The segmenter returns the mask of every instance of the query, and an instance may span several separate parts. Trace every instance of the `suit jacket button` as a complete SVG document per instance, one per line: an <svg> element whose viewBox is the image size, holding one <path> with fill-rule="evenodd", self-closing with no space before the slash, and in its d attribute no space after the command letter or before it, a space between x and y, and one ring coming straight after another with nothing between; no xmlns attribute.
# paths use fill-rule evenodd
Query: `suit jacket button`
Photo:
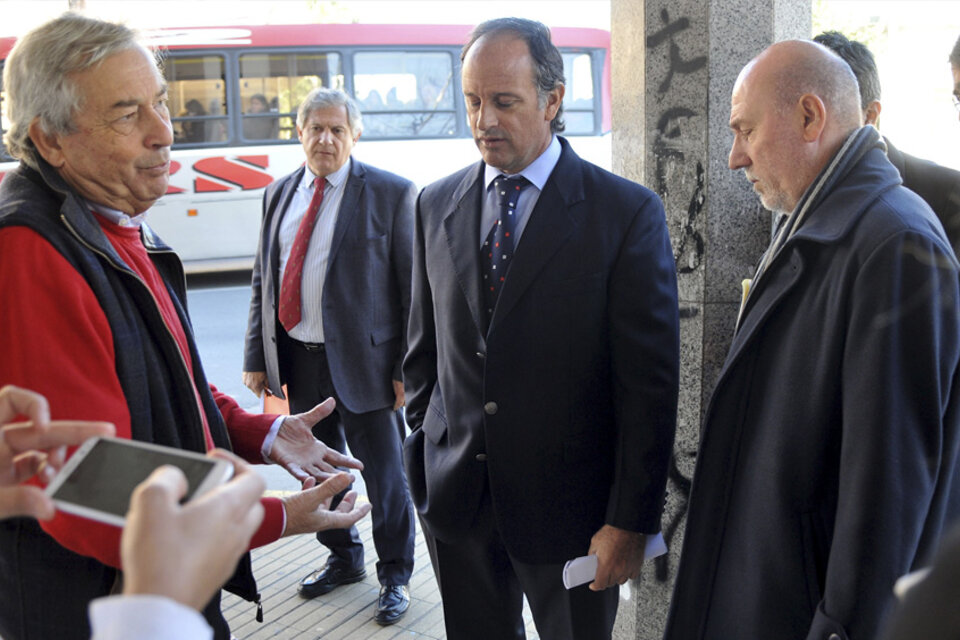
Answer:
<svg viewBox="0 0 960 640"><path fill-rule="evenodd" d="M475 459L479 462L485 462L487 459L487 455L483 453L482 453L475 455Z"/></svg>
<svg viewBox="0 0 960 640"><path fill-rule="evenodd" d="M483 352L479 351L475 354L478 358L483 359L485 358L485 354Z"/></svg>
<svg viewBox="0 0 960 640"><path fill-rule="evenodd" d="M494 402L489 402L484 405L484 410L487 415L495 415L498 410L498 405Z"/></svg>
<svg viewBox="0 0 960 640"><path fill-rule="evenodd" d="M831 633L829 637L828 636L828 640L841 640L840 636L839 635L835 633Z"/></svg>

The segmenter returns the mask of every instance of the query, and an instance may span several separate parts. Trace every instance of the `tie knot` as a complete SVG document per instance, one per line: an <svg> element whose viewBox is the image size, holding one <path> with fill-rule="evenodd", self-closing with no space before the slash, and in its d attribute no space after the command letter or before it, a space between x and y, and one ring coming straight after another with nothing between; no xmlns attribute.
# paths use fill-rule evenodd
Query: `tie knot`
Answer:
<svg viewBox="0 0 960 640"><path fill-rule="evenodd" d="M314 180L313 183L314 188L322 194L325 188L326 182L326 178L317 176Z"/></svg>
<svg viewBox="0 0 960 640"><path fill-rule="evenodd" d="M502 174L494 180L494 185L501 208L506 207L512 208L516 206L521 190L530 183L521 175L508 177Z"/></svg>
<svg viewBox="0 0 960 640"><path fill-rule="evenodd" d="M494 181L494 185L498 190L503 191L508 189L512 189L518 191L522 190L528 183L527 179L521 175L507 176L501 173Z"/></svg>

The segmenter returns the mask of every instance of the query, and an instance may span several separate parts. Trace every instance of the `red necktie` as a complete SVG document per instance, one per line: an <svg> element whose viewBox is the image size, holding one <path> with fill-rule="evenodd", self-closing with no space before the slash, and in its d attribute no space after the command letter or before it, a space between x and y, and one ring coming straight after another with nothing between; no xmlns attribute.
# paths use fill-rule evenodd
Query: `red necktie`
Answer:
<svg viewBox="0 0 960 640"><path fill-rule="evenodd" d="M280 322L286 331L292 330L301 320L301 287L303 266L312 232L316 222L323 197L326 179L318 176L314 181L315 190L308 208L299 225L291 251L285 267L281 285L278 315Z"/></svg>

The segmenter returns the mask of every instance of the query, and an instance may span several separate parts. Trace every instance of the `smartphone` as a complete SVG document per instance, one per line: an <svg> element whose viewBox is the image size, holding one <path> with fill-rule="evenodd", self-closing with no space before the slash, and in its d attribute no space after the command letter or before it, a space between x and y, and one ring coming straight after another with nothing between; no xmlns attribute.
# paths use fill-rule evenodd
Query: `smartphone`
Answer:
<svg viewBox="0 0 960 640"><path fill-rule="evenodd" d="M62 468L46 488L46 492L54 501L58 509L72 514L123 527L133 490L158 467L167 464L179 468L187 478L188 490L182 502L186 502L227 481L233 473L233 465L225 460L208 457L202 454L128 439L108 437L96 437L84 442Z"/></svg>

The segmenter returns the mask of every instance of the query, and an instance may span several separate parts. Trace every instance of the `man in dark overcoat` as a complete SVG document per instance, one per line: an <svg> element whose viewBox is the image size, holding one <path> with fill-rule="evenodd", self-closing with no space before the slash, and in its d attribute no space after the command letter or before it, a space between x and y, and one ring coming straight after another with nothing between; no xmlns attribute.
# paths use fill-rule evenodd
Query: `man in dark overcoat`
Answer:
<svg viewBox="0 0 960 640"><path fill-rule="evenodd" d="M960 431L958 373L960 369L960 314L957 260L935 215L919 196L903 187L875 128L862 126L856 80L848 66L828 49L808 41L785 41L772 46L744 67L733 89L730 123L734 138L729 160L731 169L743 169L765 206L783 219L745 295L731 347L706 413L666 639L671 640L751 638L872 639L894 601L892 588L896 578L925 562L957 508L957 459Z"/></svg>

